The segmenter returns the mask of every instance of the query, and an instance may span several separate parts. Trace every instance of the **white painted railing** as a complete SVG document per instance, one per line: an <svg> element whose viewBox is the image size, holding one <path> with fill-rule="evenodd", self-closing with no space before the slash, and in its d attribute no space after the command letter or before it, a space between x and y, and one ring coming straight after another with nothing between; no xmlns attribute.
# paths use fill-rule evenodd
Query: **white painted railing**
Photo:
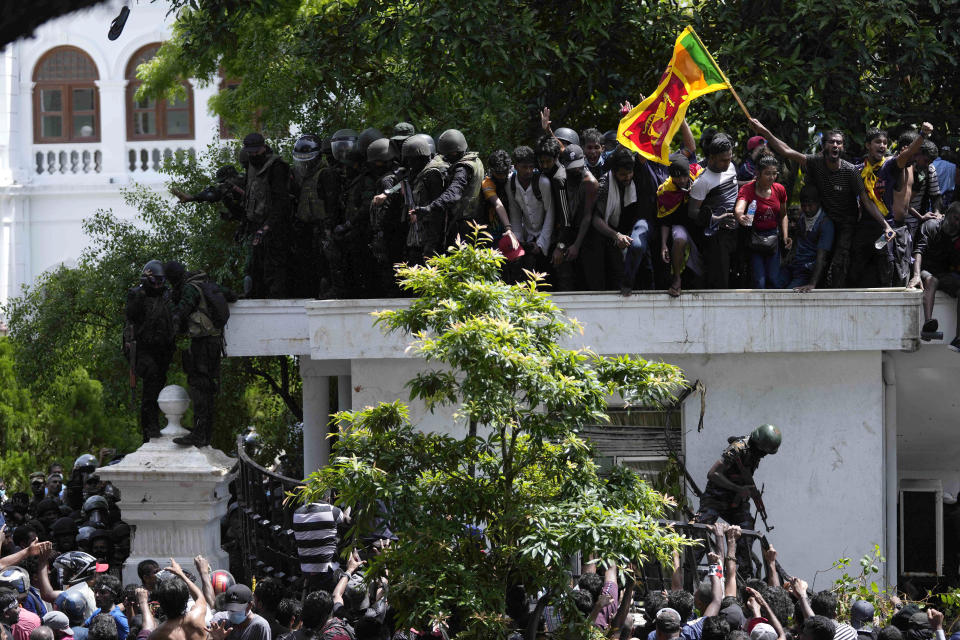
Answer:
<svg viewBox="0 0 960 640"><path fill-rule="evenodd" d="M98 143L82 143L80 144L58 144L34 145L33 150L34 172L39 175L76 175L100 173L102 169L102 153Z"/></svg>
<svg viewBox="0 0 960 640"><path fill-rule="evenodd" d="M195 150L191 142L185 141L180 145L168 141L155 143L133 144L128 145L126 153L126 168L128 172L133 174L152 173L158 172L166 161L181 154L195 156Z"/></svg>

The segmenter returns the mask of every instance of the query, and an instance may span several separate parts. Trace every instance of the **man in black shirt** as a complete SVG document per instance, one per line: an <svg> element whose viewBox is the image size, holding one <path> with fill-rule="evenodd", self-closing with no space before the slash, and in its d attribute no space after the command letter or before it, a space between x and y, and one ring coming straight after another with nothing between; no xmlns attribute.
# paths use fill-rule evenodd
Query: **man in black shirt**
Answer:
<svg viewBox="0 0 960 640"><path fill-rule="evenodd" d="M938 329L938 321L932 317L936 291L939 289L958 299L958 316L960 316L960 299L957 294L960 290L960 202L951 203L944 218L926 220L920 230L914 251L913 275L907 287L917 287L921 282L924 293L923 305L924 311L924 324L921 331L921 337L926 340L931 339ZM949 346L952 350L960 352L960 322L957 333Z"/></svg>
<svg viewBox="0 0 960 640"><path fill-rule="evenodd" d="M869 198L861 175L854 165L840 158L844 147L844 133L835 129L823 134L821 154L803 154L794 150L776 137L757 119L751 119L751 123L756 132L766 138L772 150L786 159L796 162L805 169L806 176L817 187L821 197L821 205L826 215L833 221L835 228L834 253L830 268L830 281L833 288L847 287L847 274L849 270L850 250L860 212L857 201L881 226L888 240L896 235L883 215Z"/></svg>

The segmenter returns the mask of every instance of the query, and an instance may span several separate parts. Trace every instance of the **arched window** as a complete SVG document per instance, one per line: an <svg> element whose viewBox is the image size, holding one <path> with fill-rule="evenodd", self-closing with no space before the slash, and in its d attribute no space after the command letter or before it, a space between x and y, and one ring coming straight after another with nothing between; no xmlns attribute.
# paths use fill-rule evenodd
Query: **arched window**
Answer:
<svg viewBox="0 0 960 640"><path fill-rule="evenodd" d="M126 95L128 134L128 140L189 139L194 138L194 125L192 88L189 82L182 82L186 92L185 98L177 98L173 100L157 100L153 98L136 99L135 94L141 83L136 77L136 70L139 65L154 58L160 46L160 42L141 47L131 58L126 69L127 86Z"/></svg>
<svg viewBox="0 0 960 640"><path fill-rule="evenodd" d="M68 45L51 49L38 62L34 71L34 143L73 142L96 142L100 141L99 99L96 81L100 79L96 66L91 58L80 49Z"/></svg>

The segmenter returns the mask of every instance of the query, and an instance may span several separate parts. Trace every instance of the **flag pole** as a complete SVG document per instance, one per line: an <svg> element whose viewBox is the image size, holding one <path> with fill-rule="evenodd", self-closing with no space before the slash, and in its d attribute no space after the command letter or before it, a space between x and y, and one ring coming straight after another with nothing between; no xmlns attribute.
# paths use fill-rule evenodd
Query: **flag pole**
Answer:
<svg viewBox="0 0 960 640"><path fill-rule="evenodd" d="M697 40L700 45L710 58L714 66L720 73L726 82L731 93L747 118L749 120L753 119L748 110L725 74L713 58L708 49L704 44L692 26L689 27L691 33Z"/></svg>

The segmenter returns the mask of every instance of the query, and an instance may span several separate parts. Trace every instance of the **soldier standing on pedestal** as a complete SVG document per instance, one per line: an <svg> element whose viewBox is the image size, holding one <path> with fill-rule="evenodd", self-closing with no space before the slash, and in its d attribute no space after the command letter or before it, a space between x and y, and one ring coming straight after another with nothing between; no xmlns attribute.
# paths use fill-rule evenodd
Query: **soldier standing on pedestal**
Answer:
<svg viewBox="0 0 960 640"><path fill-rule="evenodd" d="M175 348L173 323L169 305L163 266L158 260L151 260L142 269L141 284L128 290L125 315L126 323L123 333L123 350L130 363L131 390L135 392L136 376L143 380L140 408L140 426L145 442L160 435L158 397L166 382L166 376Z"/></svg>

